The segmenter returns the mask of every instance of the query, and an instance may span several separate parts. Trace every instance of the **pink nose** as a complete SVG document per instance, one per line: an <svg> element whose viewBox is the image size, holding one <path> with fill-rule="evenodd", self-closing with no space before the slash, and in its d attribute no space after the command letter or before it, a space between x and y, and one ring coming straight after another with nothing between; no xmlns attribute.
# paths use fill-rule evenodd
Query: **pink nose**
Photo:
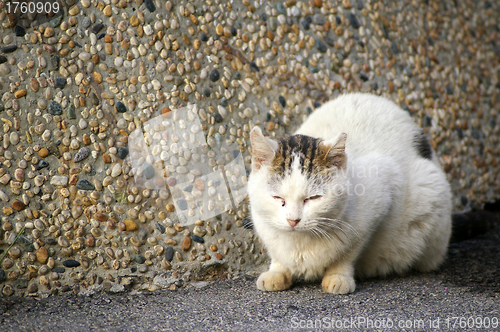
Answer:
<svg viewBox="0 0 500 332"><path fill-rule="evenodd" d="M288 219L287 220L291 227L295 227L300 221L300 219L296 220Z"/></svg>

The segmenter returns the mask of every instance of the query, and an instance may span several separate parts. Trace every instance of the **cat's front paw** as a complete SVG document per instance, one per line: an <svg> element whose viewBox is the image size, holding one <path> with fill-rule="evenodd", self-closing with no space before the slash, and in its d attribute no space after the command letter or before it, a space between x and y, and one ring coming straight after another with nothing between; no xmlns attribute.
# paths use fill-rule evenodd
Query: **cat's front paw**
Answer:
<svg viewBox="0 0 500 332"><path fill-rule="evenodd" d="M269 271L261 274L257 281L257 286L259 290L264 291L279 291L287 289L291 286L292 282L292 278L290 274L286 274L279 272L273 272Z"/></svg>
<svg viewBox="0 0 500 332"><path fill-rule="evenodd" d="M354 292L355 288L355 282L353 278L349 276L346 276L338 274L334 274L332 275L327 275L323 277L322 283L322 287L325 292L336 294L346 294Z"/></svg>

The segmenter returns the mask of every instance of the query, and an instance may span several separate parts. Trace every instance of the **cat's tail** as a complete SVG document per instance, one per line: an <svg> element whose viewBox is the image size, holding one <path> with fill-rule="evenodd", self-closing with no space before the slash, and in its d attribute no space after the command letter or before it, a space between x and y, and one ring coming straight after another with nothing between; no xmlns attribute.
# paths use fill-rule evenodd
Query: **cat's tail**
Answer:
<svg viewBox="0 0 500 332"><path fill-rule="evenodd" d="M471 211L466 213L461 213L453 214L452 219L452 231L451 242L458 242L469 239L487 232L500 224L500 210L499 206L500 204L496 203L494 208L490 209L486 206L484 210Z"/></svg>

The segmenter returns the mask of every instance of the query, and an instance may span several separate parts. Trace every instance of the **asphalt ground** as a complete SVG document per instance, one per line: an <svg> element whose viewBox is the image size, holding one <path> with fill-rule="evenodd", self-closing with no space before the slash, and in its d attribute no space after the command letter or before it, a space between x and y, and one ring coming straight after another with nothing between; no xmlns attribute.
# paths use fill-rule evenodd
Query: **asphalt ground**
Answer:
<svg viewBox="0 0 500 332"><path fill-rule="evenodd" d="M259 292L255 286L255 277L244 276L231 280L193 283L174 291L160 290L152 292L100 293L89 296L78 296L71 292L43 299L25 298L0 298L0 331L201 331L252 331L339 330L355 331L370 330L386 331L481 330L500 331L500 226L482 235L450 245L448 259L438 271L426 274L410 273L404 276L358 281L355 293L343 296L327 294L322 291L320 284L299 284L287 291L272 293Z"/></svg>

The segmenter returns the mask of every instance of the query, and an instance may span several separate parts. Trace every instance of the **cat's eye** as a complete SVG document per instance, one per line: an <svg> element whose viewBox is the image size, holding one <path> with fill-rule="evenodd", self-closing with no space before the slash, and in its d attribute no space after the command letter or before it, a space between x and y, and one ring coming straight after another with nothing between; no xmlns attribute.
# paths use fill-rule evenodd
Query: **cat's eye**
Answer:
<svg viewBox="0 0 500 332"><path fill-rule="evenodd" d="M274 199L279 200L283 207L284 205L285 207L285 200L282 198L278 196L273 196Z"/></svg>
<svg viewBox="0 0 500 332"><path fill-rule="evenodd" d="M316 195L309 197L304 200L304 202L311 201L309 200L314 200L318 199L322 197L322 195Z"/></svg>

